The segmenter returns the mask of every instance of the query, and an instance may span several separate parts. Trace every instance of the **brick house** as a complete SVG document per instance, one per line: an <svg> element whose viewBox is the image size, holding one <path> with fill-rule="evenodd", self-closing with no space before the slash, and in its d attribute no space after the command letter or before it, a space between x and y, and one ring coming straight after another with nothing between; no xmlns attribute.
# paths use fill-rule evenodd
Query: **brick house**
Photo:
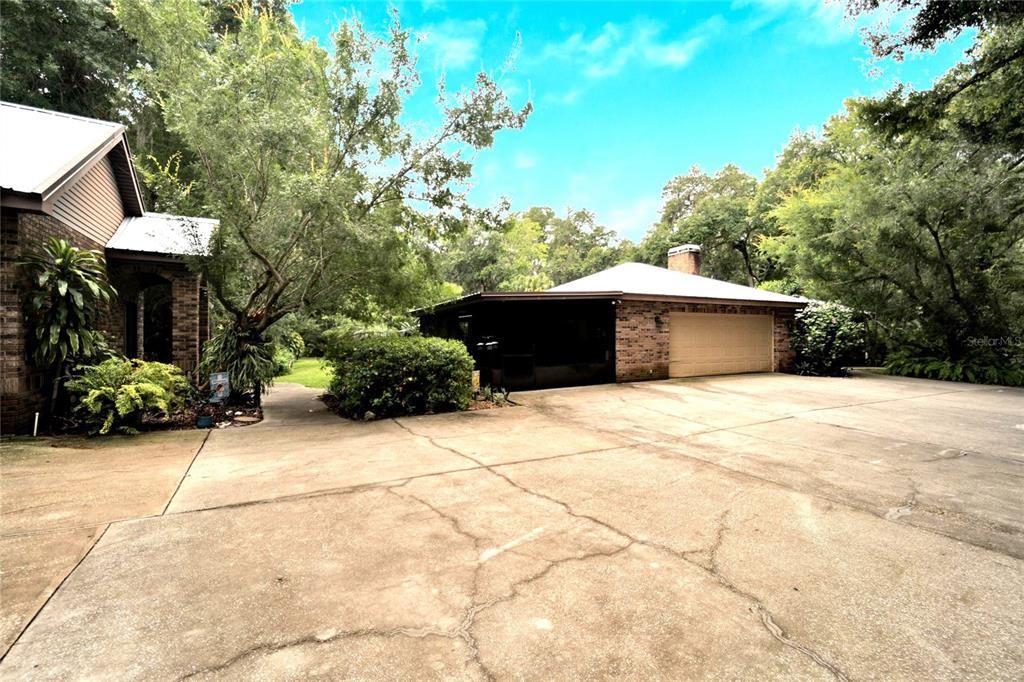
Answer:
<svg viewBox="0 0 1024 682"><path fill-rule="evenodd" d="M105 253L108 276L119 294L101 323L114 348L129 357L174 363L190 374L196 371L203 342L209 337L209 303L202 278L188 269L182 257L204 249L217 221L146 212L123 125L0 102L0 301L3 328L0 337L0 432L25 432L42 403L43 376L32 367L23 305L25 284L19 276L17 264L21 256L51 236L63 238L77 246Z"/></svg>
<svg viewBox="0 0 1024 682"><path fill-rule="evenodd" d="M628 262L538 293L477 293L418 312L423 333L463 340L481 370L481 383L519 389L750 372L790 371L795 357L790 347L790 332L795 313L806 304L806 300L700 276L700 246L685 245L669 250L668 269Z"/></svg>

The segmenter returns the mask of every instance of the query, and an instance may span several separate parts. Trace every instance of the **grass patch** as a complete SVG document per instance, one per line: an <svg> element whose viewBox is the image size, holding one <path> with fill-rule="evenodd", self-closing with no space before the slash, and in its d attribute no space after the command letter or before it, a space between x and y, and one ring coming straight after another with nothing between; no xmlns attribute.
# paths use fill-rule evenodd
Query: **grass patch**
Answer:
<svg viewBox="0 0 1024 682"><path fill-rule="evenodd" d="M310 388L327 388L331 378L331 372L323 366L323 358L299 358L294 363L289 373L275 378L277 382L297 383Z"/></svg>

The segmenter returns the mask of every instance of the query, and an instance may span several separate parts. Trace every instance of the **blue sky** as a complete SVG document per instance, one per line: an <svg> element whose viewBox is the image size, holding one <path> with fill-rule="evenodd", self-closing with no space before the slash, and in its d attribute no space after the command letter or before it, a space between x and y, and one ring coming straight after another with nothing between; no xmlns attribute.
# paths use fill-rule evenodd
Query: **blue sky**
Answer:
<svg viewBox="0 0 1024 682"><path fill-rule="evenodd" d="M499 133L493 148L477 153L471 200L478 205L492 205L505 196L517 211L534 205L593 210L600 223L616 230L623 237L639 240L658 216L664 182L696 165L711 171L731 162L760 178L795 129L818 127L851 96L881 94L899 80L923 89L961 58L971 39L966 35L927 54L909 56L906 61L874 63L860 38L860 27L843 19L843 5L810 0L737 0L718 2L336 2L307 0L291 8L301 30L327 47L340 20L357 15L369 30L385 31L389 6L399 9L403 25L416 32L423 87L407 108L410 122L434 121L434 82L443 74L450 91L469 84L480 69L493 74L519 106L530 99L536 108L524 130ZM519 35L521 42L511 71L504 67Z"/></svg>

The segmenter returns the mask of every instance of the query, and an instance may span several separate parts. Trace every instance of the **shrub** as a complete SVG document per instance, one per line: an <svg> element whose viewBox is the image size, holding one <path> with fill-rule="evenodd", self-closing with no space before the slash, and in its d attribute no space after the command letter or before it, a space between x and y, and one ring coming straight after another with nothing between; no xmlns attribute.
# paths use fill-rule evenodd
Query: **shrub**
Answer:
<svg viewBox="0 0 1024 682"><path fill-rule="evenodd" d="M275 377L289 373L297 358L294 352L287 347L275 344L273 355L273 371Z"/></svg>
<svg viewBox="0 0 1024 682"><path fill-rule="evenodd" d="M812 301L796 315L792 338L792 346L796 353L796 370L798 374L824 376L841 376L845 374L844 363L849 360L853 352L861 347L863 339L863 325L856 321L853 310L835 302Z"/></svg>
<svg viewBox="0 0 1024 682"><path fill-rule="evenodd" d="M334 376L328 391L337 399L338 410L344 416L356 418L390 417L465 409L471 400L473 360L460 342L435 338L392 336L372 336L357 338L338 334L346 341L331 344L327 357L334 367Z"/></svg>
<svg viewBox="0 0 1024 682"><path fill-rule="evenodd" d="M189 385L182 371L175 366L162 363L113 358L96 365L82 367L80 376L66 383L68 390L80 399L76 411L93 433L106 434L113 430L135 434L145 414L164 415L183 404Z"/></svg>
<svg viewBox="0 0 1024 682"><path fill-rule="evenodd" d="M232 329L226 328L217 331L204 346L200 369L204 375L221 371L228 372L233 400L243 399L248 396L258 403L259 392L265 392L272 382L275 375L274 344L261 339L253 340L239 335Z"/></svg>
<svg viewBox="0 0 1024 682"><path fill-rule="evenodd" d="M1024 386L1024 365L1017 359L1002 356L993 352L981 352L959 360L955 360L903 350L890 353L886 365L890 373L905 376L962 382Z"/></svg>

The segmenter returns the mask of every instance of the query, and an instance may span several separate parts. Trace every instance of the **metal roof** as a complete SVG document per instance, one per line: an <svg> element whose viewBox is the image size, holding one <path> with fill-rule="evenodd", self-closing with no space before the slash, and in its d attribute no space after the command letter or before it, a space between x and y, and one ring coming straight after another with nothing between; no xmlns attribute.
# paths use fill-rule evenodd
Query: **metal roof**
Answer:
<svg viewBox="0 0 1024 682"><path fill-rule="evenodd" d="M755 288L639 263L624 263L573 281L548 289L547 293L592 292L606 292L615 291L638 296L644 296L752 302L796 304L806 303L805 299L762 290Z"/></svg>
<svg viewBox="0 0 1024 682"><path fill-rule="evenodd" d="M107 249L125 251L172 255L202 255L207 253L211 236L219 221L214 219L189 217L158 213L146 213L137 217L126 217L106 246Z"/></svg>
<svg viewBox="0 0 1024 682"><path fill-rule="evenodd" d="M44 194L71 172L93 153L124 133L124 125L3 102L0 102L0 188L27 194Z"/></svg>

